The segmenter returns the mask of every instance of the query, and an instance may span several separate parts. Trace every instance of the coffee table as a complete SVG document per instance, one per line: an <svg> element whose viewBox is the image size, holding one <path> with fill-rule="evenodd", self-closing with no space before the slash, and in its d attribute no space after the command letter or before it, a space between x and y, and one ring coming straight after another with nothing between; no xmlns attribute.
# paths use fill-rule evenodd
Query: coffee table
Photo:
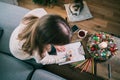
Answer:
<svg viewBox="0 0 120 80"><path fill-rule="evenodd" d="M120 59L119 55L120 56L119 52L120 54L120 51L117 52L119 53L115 56L114 56L110 59L106 61L100 62L96 62L95 60L94 68L94 72L93 72L95 76L100 76L106 79L111 79L112 80L116 79L120 79L120 77L116 75L119 75L120 73L120 71L116 71L119 70L120 70L120 69L117 68L118 65L120 65L120 62L119 64L117 60L119 60ZM73 43L75 41L81 41L84 48L84 50L86 54L86 58L90 56L89 55L88 52L86 48L86 44L88 40L88 39L90 36L91 32L89 32L87 36L82 40L77 37L77 34L79 33L75 33L72 35L74 35L72 39L73 39ZM120 44L119 46L120 42L120 38L117 38L120 36L115 37L115 39L116 43L117 42L119 50L120 48Z"/></svg>

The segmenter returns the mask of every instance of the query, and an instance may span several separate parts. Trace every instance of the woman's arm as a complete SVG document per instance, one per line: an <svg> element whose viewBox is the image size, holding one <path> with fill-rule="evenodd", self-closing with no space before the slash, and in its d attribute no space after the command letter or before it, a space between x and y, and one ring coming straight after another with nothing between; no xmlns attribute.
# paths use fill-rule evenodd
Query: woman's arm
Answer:
<svg viewBox="0 0 120 80"><path fill-rule="evenodd" d="M48 13L42 8L36 8L38 9L34 9L27 13L24 17L27 17L32 15L40 18Z"/></svg>
<svg viewBox="0 0 120 80"><path fill-rule="evenodd" d="M65 62L67 60L66 56L62 56L54 55L48 55L46 56L41 60L38 62L44 65L49 64L57 64L63 62Z"/></svg>
<svg viewBox="0 0 120 80"><path fill-rule="evenodd" d="M72 56L66 55L57 55L57 52L55 48L57 48L52 45L48 45L46 48L47 51L42 54L44 54L44 58L41 58L39 55L37 50L34 50L33 52L33 56L37 63L40 63L44 65L49 64L56 64L70 60L70 57ZM63 50L62 52L64 52Z"/></svg>

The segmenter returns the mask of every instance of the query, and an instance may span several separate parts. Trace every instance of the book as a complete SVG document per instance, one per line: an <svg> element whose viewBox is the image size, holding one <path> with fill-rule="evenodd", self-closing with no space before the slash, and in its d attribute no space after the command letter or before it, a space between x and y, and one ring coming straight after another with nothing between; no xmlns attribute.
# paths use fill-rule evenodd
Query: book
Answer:
<svg viewBox="0 0 120 80"><path fill-rule="evenodd" d="M75 62L85 60L85 55L84 57L85 53L83 47L81 43L82 42L74 42L66 45L65 44L66 51L64 52L57 52L57 55L62 56L68 54L66 55L70 54L71 56L71 60L69 61L63 62L58 64L61 65L62 65Z"/></svg>
<svg viewBox="0 0 120 80"><path fill-rule="evenodd" d="M72 15L72 14L69 9L69 6L73 3L65 4L64 4L67 14L68 19L71 23L72 22L80 21L88 19L93 18L93 17L88 7L86 2L84 1L83 0L84 7L80 14L80 15L75 16L77 15Z"/></svg>

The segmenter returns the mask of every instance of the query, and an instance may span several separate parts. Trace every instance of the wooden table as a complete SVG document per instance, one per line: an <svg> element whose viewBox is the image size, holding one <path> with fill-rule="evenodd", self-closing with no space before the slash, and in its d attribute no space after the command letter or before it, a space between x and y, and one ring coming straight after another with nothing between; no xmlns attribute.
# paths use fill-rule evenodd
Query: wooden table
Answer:
<svg viewBox="0 0 120 80"><path fill-rule="evenodd" d="M108 79L114 80L115 78L120 79L120 77L118 76L116 76L120 74L120 72L118 71L115 70L119 70L120 70L120 69L118 69L118 65L120 65L120 63L118 63L117 58L119 60L120 53L119 55L120 51L120 50L119 50L117 55L113 56L111 60L111 57L109 60L101 62L95 62L94 67L94 75L96 75L97 77L97 75L105 78L105 80ZM86 54L86 58L89 57L89 54L86 48L88 46L86 46L88 39L90 36L91 33L92 35L92 31L88 31L88 35L83 39L82 40L77 37L78 33L74 33L72 38L73 42L76 41L81 41L84 48L84 50ZM94 31L95 34L97 31Z"/></svg>

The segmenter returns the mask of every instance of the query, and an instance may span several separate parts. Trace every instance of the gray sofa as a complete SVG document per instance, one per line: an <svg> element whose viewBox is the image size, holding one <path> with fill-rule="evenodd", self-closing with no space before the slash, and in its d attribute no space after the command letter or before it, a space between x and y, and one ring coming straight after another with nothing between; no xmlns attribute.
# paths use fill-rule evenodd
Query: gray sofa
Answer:
<svg viewBox="0 0 120 80"><path fill-rule="evenodd" d="M0 3L0 28L4 29L3 30L3 33L0 39L0 80L65 80L65 79L57 75L47 71L41 68L42 67L37 68L32 65L26 61L22 61L18 59L17 59L11 55L9 48L9 39L12 32L15 28L16 27L17 27L19 23L22 18L29 10L24 8L9 4L1 2ZM2 32L2 30L0 30L0 35Z"/></svg>

